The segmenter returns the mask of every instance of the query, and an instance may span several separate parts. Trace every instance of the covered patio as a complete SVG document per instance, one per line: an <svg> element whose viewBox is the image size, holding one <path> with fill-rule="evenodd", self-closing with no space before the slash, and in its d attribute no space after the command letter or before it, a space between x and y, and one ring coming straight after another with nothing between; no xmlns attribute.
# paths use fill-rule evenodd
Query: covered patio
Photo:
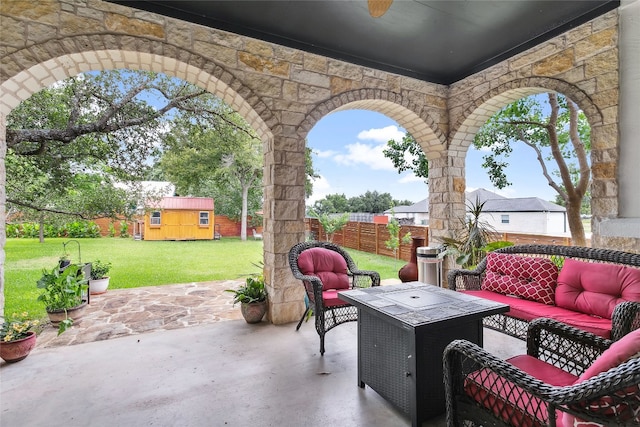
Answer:
<svg viewBox="0 0 640 427"><path fill-rule="evenodd" d="M26 359L15 364L0 363L0 421L7 426L227 426L290 426L399 427L412 425L410 420L368 386L362 389L357 386L357 323L352 322L339 326L327 334L327 351L322 358L318 352L318 337L311 321L296 332L294 324L276 326L264 321L256 326L239 319L239 308L229 309L230 297L223 296L207 308L217 316L209 316L193 327L187 321L178 326L173 320L184 312L184 298L176 298L176 291L187 296L192 285L173 286L171 292L162 292L161 287L114 291L96 298L94 312L69 332L79 344L67 345L68 337L56 337L53 327L47 331L48 341L43 341ZM163 307L163 315L154 317L155 329L124 334L106 339L95 334L94 326L111 318L117 305L109 303L143 291L153 303L136 307L140 311L130 323L124 322L122 328L135 332L134 319L145 318L144 312L158 312L150 307L155 304ZM485 329L485 348L504 358L525 352L525 343L497 332ZM445 426L445 419L441 416L424 423L424 427ZM215 289L223 284L202 284L198 290Z"/></svg>
<svg viewBox="0 0 640 427"><path fill-rule="evenodd" d="M0 226L5 225L4 163L6 117L17 104L41 88L80 72L121 67L164 72L205 87L241 112L263 139L265 176L264 262L270 297L270 320L256 326L230 320L52 348L38 348L20 364L1 366L1 420L3 425L73 425L288 426L407 426L411 423L369 387L357 387L357 323L344 324L327 334L327 352L320 358L315 329L307 324L296 334L294 323L303 311L302 287L293 278L286 262L287 250L304 238L304 137L318 120L333 111L364 108L384 113L406 128L422 146L430 161L429 196L432 237L447 236L464 212L465 154L479 125L504 105L523 96L555 90L573 98L588 115L592 126L593 222L595 246L640 252L640 199L637 194L639 147L637 143L640 91L637 84L640 59L637 49L640 34L634 20L640 17L639 1L513 2L465 2L429 20L404 8L436 9L446 2L395 1L387 14L393 21L381 26L356 2L278 2L281 13L258 8L268 2L51 1L37 2L3 2L0 119ZM441 33L438 39L410 40L403 44L418 51L397 50L387 37L407 29L407 18L422 28ZM524 343L485 329L485 348L503 358L524 352ZM469 42L480 40L481 45L507 40L512 43L462 66L451 58L475 51ZM535 21L543 16L537 36L518 40L514 33ZM362 56L362 52L397 54L423 63L395 63L388 57ZM0 235L0 289L4 289L4 232ZM335 52L330 35L335 43L357 42L353 51ZM274 34L273 27L256 28L254 20L297 32ZM198 7L217 6L217 21L199 12ZM455 48L442 48L453 34L466 35ZM515 20L500 22L496 14L474 9L480 4L505 13L498 17ZM441 16L456 15L458 26L442 26ZM464 30L483 27L486 38L476 39ZM424 64L450 65L454 68L415 69ZM319 39L296 39L312 28ZM333 29L354 29L357 38ZM442 47L436 54L425 50L426 46ZM560 19L558 3L569 13ZM509 8L516 4L527 6L525 11ZM371 31L386 30L375 40ZM442 418L428 425L445 425ZM191 12L174 8L192 6Z"/></svg>

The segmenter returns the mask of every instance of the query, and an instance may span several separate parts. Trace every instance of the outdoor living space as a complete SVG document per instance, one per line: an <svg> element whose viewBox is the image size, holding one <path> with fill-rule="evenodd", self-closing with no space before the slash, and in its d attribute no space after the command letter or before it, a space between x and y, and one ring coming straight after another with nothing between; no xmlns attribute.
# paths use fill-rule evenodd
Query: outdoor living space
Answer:
<svg viewBox="0 0 640 427"><path fill-rule="evenodd" d="M208 307L202 306L203 298L232 284L222 281L130 289L114 290L92 299L91 310L79 324L57 338L52 327L40 338L38 346L26 359L16 364L0 364L0 420L4 426L86 426L90 425L137 426L245 426L254 424L268 426L410 426L410 420L369 387L359 388L357 381L357 322L346 323L330 331L326 338L326 353L321 357L318 350L318 337L312 319L296 332L294 324L276 326L265 321L253 326L241 319L238 307L233 308L228 293L217 298L206 298ZM497 332L484 329L485 349L504 358L524 352L525 343ZM444 426L444 415L425 422L422 426ZM117 311L124 299L129 301L125 315ZM114 331L111 336L95 334L95 330Z"/></svg>

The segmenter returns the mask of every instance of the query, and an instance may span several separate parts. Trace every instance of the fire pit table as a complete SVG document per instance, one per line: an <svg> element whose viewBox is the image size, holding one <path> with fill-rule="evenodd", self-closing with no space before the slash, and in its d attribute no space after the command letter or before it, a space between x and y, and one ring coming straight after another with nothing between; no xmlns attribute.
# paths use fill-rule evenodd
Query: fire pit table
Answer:
<svg viewBox="0 0 640 427"><path fill-rule="evenodd" d="M357 307L358 311L358 385L363 388L366 384L412 419L412 426L417 427L424 421L444 413L445 403L442 363L442 356L445 346L455 339L466 339L479 345L483 345L483 317L509 311L509 306L419 282L409 282L400 284L339 292L339 298Z"/></svg>

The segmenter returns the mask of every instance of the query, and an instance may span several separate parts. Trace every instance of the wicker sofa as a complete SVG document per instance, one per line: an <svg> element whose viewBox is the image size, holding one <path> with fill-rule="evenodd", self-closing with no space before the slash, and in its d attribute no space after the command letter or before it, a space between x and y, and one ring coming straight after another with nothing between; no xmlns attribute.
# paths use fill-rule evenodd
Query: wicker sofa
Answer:
<svg viewBox="0 0 640 427"><path fill-rule="evenodd" d="M449 288L510 305L510 312L485 318L484 326L510 335L525 340L529 322L540 317L551 318L614 341L640 326L640 255L614 250L569 246L541 245L517 245L499 249L490 253L473 271L456 269L449 272L447 277Z"/></svg>
<svg viewBox="0 0 640 427"><path fill-rule="evenodd" d="M504 361L469 341L457 340L448 345L444 354L444 375L448 427L475 426L505 426L528 427L551 426L573 427L618 426L640 426L640 330L635 330L615 342L550 319L541 318L530 322L527 343L527 354L516 356Z"/></svg>

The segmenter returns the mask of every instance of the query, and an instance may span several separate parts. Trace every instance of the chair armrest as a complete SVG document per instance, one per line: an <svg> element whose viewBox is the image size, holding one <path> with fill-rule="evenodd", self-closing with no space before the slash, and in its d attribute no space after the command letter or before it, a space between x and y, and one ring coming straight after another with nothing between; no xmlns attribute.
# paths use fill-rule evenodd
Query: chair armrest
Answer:
<svg viewBox="0 0 640 427"><path fill-rule="evenodd" d="M583 330L576 328L552 319L540 318L532 321L528 326L527 339L527 354L546 362L575 375L580 375L611 345L612 341Z"/></svg>
<svg viewBox="0 0 640 427"><path fill-rule="evenodd" d="M578 384L561 387L546 384L516 367L492 355L477 345L465 340L456 340L448 345L444 353L444 375L448 425L456 425L457 402L472 400L465 390L465 382L471 374L483 369L483 375L491 375L492 383L496 391L512 390L507 394L501 395L510 402L519 401L526 413L535 415L543 425L549 424L548 415L554 413L556 409L570 413L586 420L594 420L617 425L631 425L628 418L623 422L611 414L611 405L626 405L618 417L633 417L637 421L638 411L640 404L637 399L638 387L640 380L640 358L632 359L616 367ZM522 398L508 383L515 385L535 398ZM484 404L491 405L491 400L483 400ZM492 409L485 408L489 413Z"/></svg>
<svg viewBox="0 0 640 427"><path fill-rule="evenodd" d="M480 290L483 277L484 269L480 270L473 270L453 269L447 274L447 278L449 289L454 291L463 290Z"/></svg>
<svg viewBox="0 0 640 427"><path fill-rule="evenodd" d="M352 276L352 288L366 288L374 286L379 286L381 281L379 273L375 271L363 270L354 270L351 272Z"/></svg>
<svg viewBox="0 0 640 427"><path fill-rule="evenodd" d="M634 330L640 328L640 303L631 301L626 301L617 305L614 310L612 316L612 325L611 338L613 341L617 341L625 335Z"/></svg>

